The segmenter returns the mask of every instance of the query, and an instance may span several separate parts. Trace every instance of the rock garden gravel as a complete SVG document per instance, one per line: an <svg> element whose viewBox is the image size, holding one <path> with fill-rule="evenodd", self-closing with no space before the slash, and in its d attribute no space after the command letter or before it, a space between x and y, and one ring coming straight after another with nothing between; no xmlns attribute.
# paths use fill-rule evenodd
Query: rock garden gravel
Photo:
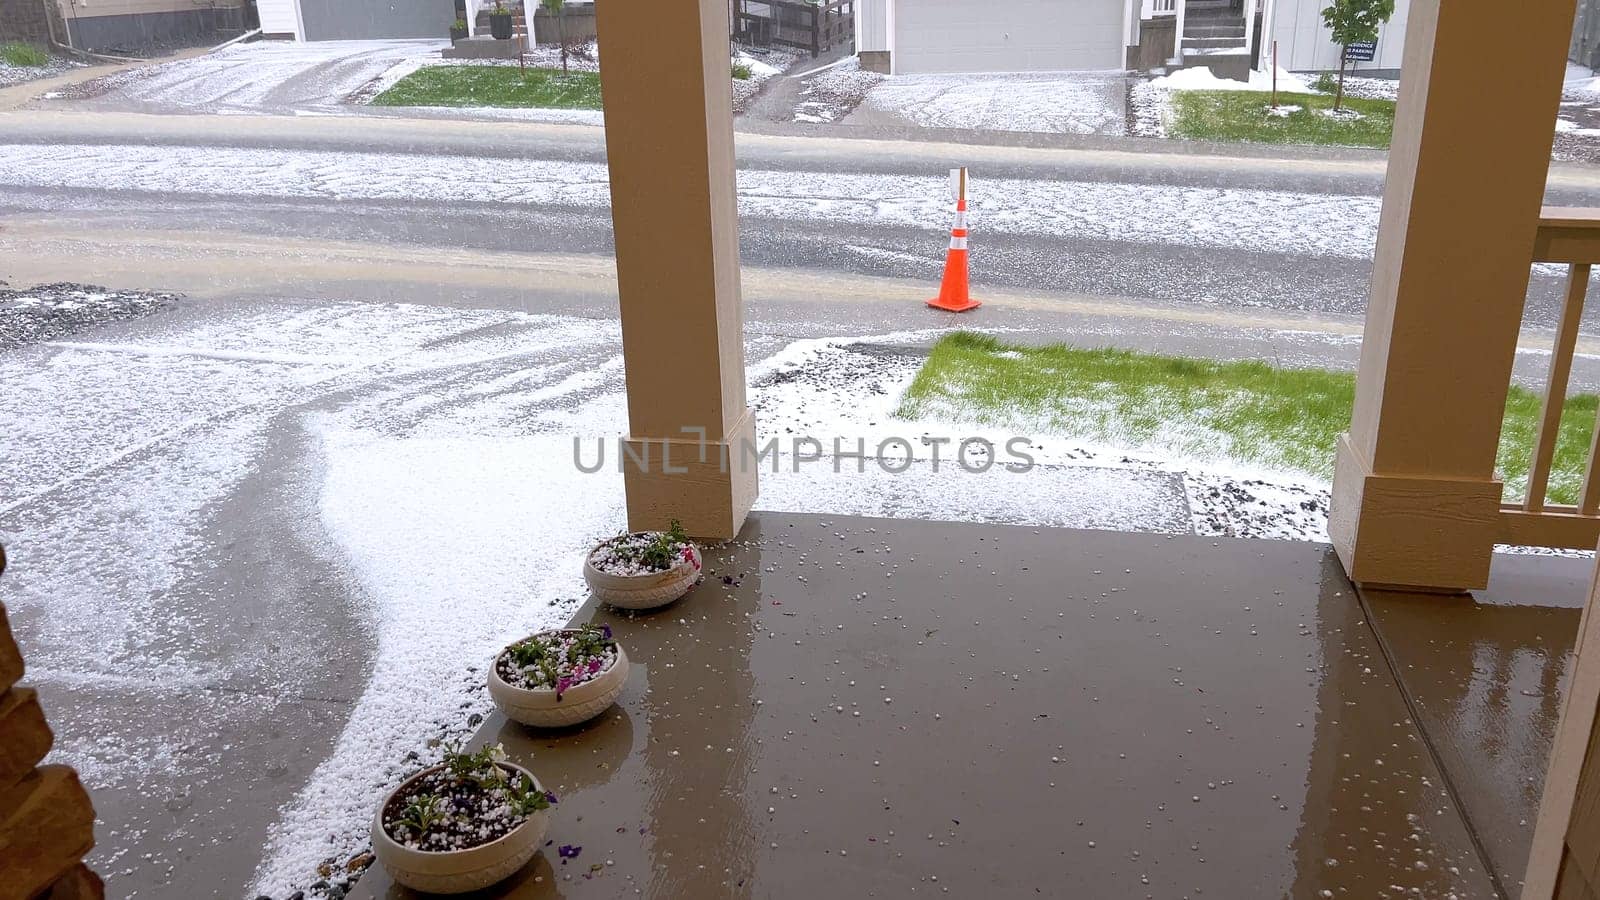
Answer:
<svg viewBox="0 0 1600 900"><path fill-rule="evenodd" d="M10 290L0 287L0 350L58 338L98 325L144 316L179 300L177 294L143 291L116 291L99 287L66 283L56 283L23 290Z"/></svg>

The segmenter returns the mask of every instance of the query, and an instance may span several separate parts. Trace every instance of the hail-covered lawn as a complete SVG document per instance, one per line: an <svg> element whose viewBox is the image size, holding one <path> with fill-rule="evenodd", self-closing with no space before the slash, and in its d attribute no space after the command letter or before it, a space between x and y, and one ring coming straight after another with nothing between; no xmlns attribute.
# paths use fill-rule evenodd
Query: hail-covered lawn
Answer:
<svg viewBox="0 0 1600 900"><path fill-rule="evenodd" d="M1394 101L1345 96L1340 113L1333 112L1334 98L1328 94L1279 92L1277 114L1270 109L1270 92L1244 91L1181 90L1173 92L1171 133L1178 137L1200 140L1333 145L1387 148L1391 138L1395 105Z"/></svg>
<svg viewBox="0 0 1600 900"><path fill-rule="evenodd" d="M439 65L423 67L406 76L374 98L371 103L378 106L504 107L516 108L601 109L600 75L594 72L571 72L564 74L558 69L534 68L523 69L511 66L468 66Z"/></svg>
<svg viewBox="0 0 1600 900"><path fill-rule="evenodd" d="M1108 349L1012 346L985 335L957 331L938 342L895 413L901 418L973 421L992 426L1063 435L1199 461L1243 466L1325 479L1332 478L1334 439L1348 428L1354 396L1354 375L1326 370L1278 368L1256 361L1219 362ZM1570 396L1565 408L1549 488L1550 502L1575 503L1597 408L1595 394ZM1513 386L1507 404L1498 461L1510 498L1523 495L1540 406L1537 395Z"/></svg>
<svg viewBox="0 0 1600 900"><path fill-rule="evenodd" d="M0 43L0 61L13 66L24 67L42 67L48 65L51 60L50 54L39 46L18 42Z"/></svg>

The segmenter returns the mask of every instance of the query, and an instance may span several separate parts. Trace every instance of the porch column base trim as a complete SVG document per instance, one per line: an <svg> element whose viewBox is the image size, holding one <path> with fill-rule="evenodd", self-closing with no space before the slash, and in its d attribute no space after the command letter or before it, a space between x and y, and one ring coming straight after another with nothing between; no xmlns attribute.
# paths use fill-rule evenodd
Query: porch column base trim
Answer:
<svg viewBox="0 0 1600 900"><path fill-rule="evenodd" d="M1374 474L1368 461L1353 447L1347 432L1338 438L1328 534L1349 578L1359 584L1435 592L1463 592L1487 587L1490 561L1500 526L1500 508L1503 486L1501 480Z"/></svg>
<svg viewBox="0 0 1600 900"><path fill-rule="evenodd" d="M630 531L665 530L676 519L691 537L720 540L736 537L758 495L758 460L750 448L755 448L755 419L747 408L725 436L707 436L703 442L694 434L671 438L629 437L623 443L622 466Z"/></svg>

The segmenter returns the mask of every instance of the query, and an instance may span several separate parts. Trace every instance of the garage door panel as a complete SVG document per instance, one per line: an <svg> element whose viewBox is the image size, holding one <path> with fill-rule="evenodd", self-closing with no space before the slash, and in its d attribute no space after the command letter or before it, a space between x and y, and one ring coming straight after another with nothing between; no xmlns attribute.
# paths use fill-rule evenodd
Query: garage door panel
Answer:
<svg viewBox="0 0 1600 900"><path fill-rule="evenodd" d="M898 0L896 7L896 70L901 73L1065 70L1070 69L1117 69L1124 65L1122 0L992 0L984 4L958 0Z"/></svg>
<svg viewBox="0 0 1600 900"><path fill-rule="evenodd" d="M447 37L449 28L455 17L454 0L300 0L306 41L335 40L441 38Z"/></svg>

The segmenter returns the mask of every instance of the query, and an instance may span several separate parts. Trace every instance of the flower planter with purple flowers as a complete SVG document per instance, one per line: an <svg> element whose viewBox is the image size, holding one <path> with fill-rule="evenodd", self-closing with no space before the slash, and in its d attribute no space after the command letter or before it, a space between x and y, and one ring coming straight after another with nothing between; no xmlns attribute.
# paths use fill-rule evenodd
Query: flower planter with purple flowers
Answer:
<svg viewBox="0 0 1600 900"><path fill-rule="evenodd" d="M701 553L687 538L679 523L674 521L669 531L624 533L600 543L587 557L584 568L585 578L596 598L614 607L632 610L651 609L669 604L681 598L700 580L702 567Z"/></svg>
<svg viewBox="0 0 1600 900"><path fill-rule="evenodd" d="M497 745L468 754L455 749L446 753L443 763L413 775L387 796L374 818L371 831L374 855L397 883L419 891L441 894L465 893L496 884L525 866L542 845L549 825L546 811L556 800L528 770L506 761L504 750Z"/></svg>
<svg viewBox="0 0 1600 900"><path fill-rule="evenodd" d="M530 726L550 728L571 726L596 717L612 705L626 683L629 663L623 650L613 637L609 625L587 625L576 628L545 631L507 646L495 659L488 676L489 694L507 717Z"/></svg>

